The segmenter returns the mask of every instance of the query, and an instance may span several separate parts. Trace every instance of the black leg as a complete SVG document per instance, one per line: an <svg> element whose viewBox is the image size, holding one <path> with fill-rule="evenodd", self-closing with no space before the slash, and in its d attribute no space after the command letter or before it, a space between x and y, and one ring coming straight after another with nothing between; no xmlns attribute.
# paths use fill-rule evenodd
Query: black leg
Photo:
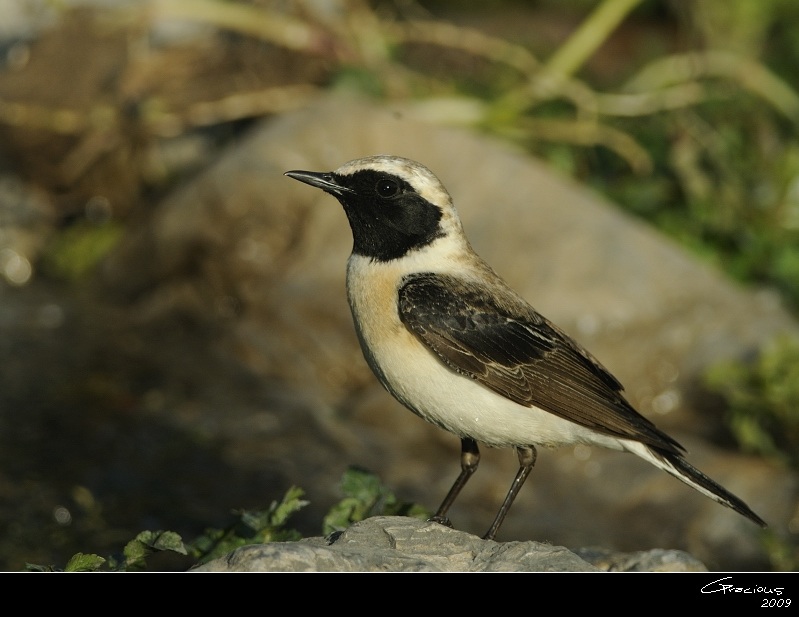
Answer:
<svg viewBox="0 0 799 617"><path fill-rule="evenodd" d="M520 466L515 478L498 513L493 523L490 528L484 536L485 540L493 540L518 493L531 471L535 463L537 455L536 449L532 446L527 447L517 447L517 452Z"/></svg>
<svg viewBox="0 0 799 617"><path fill-rule="evenodd" d="M447 526L452 527L451 523L445 515L466 483L479 466L480 454L477 444L473 439L467 438L462 438L461 443L461 472L435 514L430 520Z"/></svg>

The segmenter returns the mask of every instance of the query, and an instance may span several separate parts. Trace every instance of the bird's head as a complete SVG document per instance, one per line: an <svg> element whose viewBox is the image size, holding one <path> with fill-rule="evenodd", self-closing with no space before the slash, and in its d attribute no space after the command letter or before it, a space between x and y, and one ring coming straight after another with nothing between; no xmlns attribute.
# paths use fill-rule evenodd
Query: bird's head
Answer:
<svg viewBox="0 0 799 617"><path fill-rule="evenodd" d="M459 240L463 238L461 223L447 191L433 173L420 163L396 156L380 155L353 160L331 172L287 171L285 175L323 190L337 198L344 208L352 230L354 242L353 253L381 261L396 259L431 245L441 238Z"/></svg>

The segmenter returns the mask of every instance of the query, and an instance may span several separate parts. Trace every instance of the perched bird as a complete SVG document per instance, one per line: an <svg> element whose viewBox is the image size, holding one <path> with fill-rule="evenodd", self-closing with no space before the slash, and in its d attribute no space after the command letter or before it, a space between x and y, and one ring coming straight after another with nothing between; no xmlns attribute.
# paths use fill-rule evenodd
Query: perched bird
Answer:
<svg viewBox="0 0 799 617"><path fill-rule="evenodd" d="M520 468L485 538L493 539L536 460L536 446L594 445L633 453L713 499L765 527L765 523L741 500L688 463L683 456L684 448L637 412L624 397L621 383L589 353L520 297L470 246L450 195L432 172L418 162L394 156L381 155L352 160L332 172L288 171L285 175L325 191L342 203L355 241L348 261L346 282L348 298L363 354L380 382L401 403L422 418L461 438L461 472L432 519L448 525L447 511L480 463L479 442L491 447L515 447Z"/></svg>

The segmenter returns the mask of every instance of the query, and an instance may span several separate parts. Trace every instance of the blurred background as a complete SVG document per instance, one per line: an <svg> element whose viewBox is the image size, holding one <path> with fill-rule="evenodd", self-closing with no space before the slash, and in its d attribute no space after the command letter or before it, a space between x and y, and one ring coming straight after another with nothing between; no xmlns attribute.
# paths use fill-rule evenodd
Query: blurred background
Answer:
<svg viewBox="0 0 799 617"><path fill-rule="evenodd" d="M644 413L663 411L662 427L698 436L716 451L779 481L757 482L778 522L767 533L749 529L750 546L718 560L691 545L690 521L673 538L642 528L572 536L552 522L545 538L511 524L508 539L545 539L633 550L662 546L694 550L712 566L732 569L799 570L799 513L796 486L799 445L799 344L795 337L772 337L771 326L796 333L799 287L799 7L793 0L601 0L460 1L432 0L148 0L20 0L0 3L0 570L15 571L30 563L62 567L75 552L113 555L142 530L167 529L192 539L209 527L225 527L234 509L267 507L296 484L311 502L292 521L303 535L320 535L322 516L341 494L336 482L349 464L367 465L401 498L435 508L458 470L457 439L431 433L388 451L379 409L393 404L364 369L349 321L343 293L344 252L326 258L325 247L350 241L336 207L279 179L286 168L333 169L366 142L357 125L369 126L360 102L433 127L464 132L538 162L608 201L624 217L679 246L700 268L709 268L769 310L747 309L740 322L763 323L762 334L736 348L735 339L694 364L678 400L644 393L634 398ZM330 98L360 101L327 125L352 126L353 146L302 133L314 121L323 122ZM515 470L512 453L501 473L480 469L495 487L471 531L482 534ZM460 193L496 167L476 154L455 185ZM574 330L598 338L596 320L574 318ZM676 382L660 368L653 379ZM510 514L526 518L519 503Z"/></svg>

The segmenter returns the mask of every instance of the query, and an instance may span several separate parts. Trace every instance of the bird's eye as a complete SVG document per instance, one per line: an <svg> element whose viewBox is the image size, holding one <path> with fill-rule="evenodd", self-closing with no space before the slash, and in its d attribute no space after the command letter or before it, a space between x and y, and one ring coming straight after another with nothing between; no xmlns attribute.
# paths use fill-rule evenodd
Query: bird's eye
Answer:
<svg viewBox="0 0 799 617"><path fill-rule="evenodd" d="M399 190L399 184L393 180L387 178L383 178L377 182L375 189L378 195L383 198L391 198L398 194Z"/></svg>

